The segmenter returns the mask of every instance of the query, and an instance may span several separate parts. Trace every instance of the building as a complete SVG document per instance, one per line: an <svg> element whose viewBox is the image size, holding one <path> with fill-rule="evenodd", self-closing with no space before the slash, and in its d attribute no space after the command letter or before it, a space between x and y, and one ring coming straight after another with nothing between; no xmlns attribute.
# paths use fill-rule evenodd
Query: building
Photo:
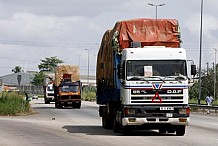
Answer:
<svg viewBox="0 0 218 146"><path fill-rule="evenodd" d="M40 95L42 91L43 93L43 87L36 87L31 84L32 81L34 77L37 72L33 71L29 71L27 72L23 72L15 73L3 76L0 77L0 91L4 90L3 89L3 86L7 86L13 88L15 87L21 91L26 92L37 94L39 91ZM96 77L91 75L89 76L85 75L81 75L80 78L83 86L84 85L96 86Z"/></svg>

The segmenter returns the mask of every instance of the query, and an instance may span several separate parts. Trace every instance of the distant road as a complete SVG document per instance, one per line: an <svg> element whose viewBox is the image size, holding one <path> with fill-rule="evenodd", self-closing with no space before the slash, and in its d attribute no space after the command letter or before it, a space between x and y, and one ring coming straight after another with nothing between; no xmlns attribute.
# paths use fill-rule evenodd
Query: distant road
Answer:
<svg viewBox="0 0 218 146"><path fill-rule="evenodd" d="M130 136L124 136L121 134L114 134L112 130L106 130L101 127L101 119L98 115L98 106L92 102L83 101L81 109L73 109L69 108L63 109L55 109L53 104L44 104L43 99L31 101L32 108L37 113L29 116L9 117L0 117L0 146L30 146L34 145L41 146L144 146L148 145L153 146L218 146L218 116L201 115L193 114L191 116L191 124L187 128L185 136L176 136L172 134L160 134L156 131L136 131Z"/></svg>

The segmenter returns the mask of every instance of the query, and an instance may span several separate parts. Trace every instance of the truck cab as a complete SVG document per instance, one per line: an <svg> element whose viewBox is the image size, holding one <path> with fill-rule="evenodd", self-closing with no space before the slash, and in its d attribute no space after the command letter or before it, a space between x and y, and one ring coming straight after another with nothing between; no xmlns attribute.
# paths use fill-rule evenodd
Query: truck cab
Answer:
<svg viewBox="0 0 218 146"><path fill-rule="evenodd" d="M173 48L157 47L151 46L153 47L123 49L122 54L120 67L118 72L119 76L117 80L119 83L120 96L121 104L122 110L116 112L117 125L121 125L126 128L134 128L159 129L160 133L172 133L176 132L177 135L185 135L185 126L189 124L190 118L190 108L188 104L188 93L189 81L187 69L187 61L185 48Z"/></svg>
<svg viewBox="0 0 218 146"><path fill-rule="evenodd" d="M54 101L54 90L53 83L51 83L44 87L45 89L45 93L44 98L45 104L51 104L49 103Z"/></svg>
<svg viewBox="0 0 218 146"><path fill-rule="evenodd" d="M58 108L63 108L63 106L72 106L74 108L80 108L81 106L81 84L78 80L78 82L65 81L62 81L58 87L56 87L56 94L55 107Z"/></svg>

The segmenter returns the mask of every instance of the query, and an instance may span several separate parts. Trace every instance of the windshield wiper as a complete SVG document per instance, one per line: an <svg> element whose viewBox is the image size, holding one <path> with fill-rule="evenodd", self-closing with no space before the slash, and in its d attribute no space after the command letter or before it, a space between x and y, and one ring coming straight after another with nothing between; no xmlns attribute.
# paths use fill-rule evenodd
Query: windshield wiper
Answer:
<svg viewBox="0 0 218 146"><path fill-rule="evenodd" d="M150 76L148 77L144 77L147 78L152 78L159 79L159 80L164 82L165 84L165 82L161 77L157 76Z"/></svg>
<svg viewBox="0 0 218 146"><path fill-rule="evenodd" d="M130 81L135 80L144 81L148 82L148 80L147 80L143 77L132 77L128 79Z"/></svg>
<svg viewBox="0 0 218 146"><path fill-rule="evenodd" d="M172 78L180 82L182 81L180 80L186 80L186 76L181 75L179 76L167 76L163 79L165 80L167 78Z"/></svg>

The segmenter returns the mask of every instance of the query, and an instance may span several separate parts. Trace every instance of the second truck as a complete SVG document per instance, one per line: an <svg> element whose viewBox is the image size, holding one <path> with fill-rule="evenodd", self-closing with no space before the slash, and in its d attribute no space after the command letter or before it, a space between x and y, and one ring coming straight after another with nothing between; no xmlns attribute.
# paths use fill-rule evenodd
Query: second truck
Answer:
<svg viewBox="0 0 218 146"><path fill-rule="evenodd" d="M55 108L63 108L63 106L70 106L74 108L81 108L81 85L80 78L79 67L78 66L66 65L60 65L55 68L55 72L54 89L55 104Z"/></svg>
<svg viewBox="0 0 218 146"><path fill-rule="evenodd" d="M127 134L134 129L150 129L159 130L159 133L176 133L176 135L181 136L185 134L185 130L190 120L190 108L188 102L188 93L189 83L186 50L180 47L180 35L178 22L174 19L135 19L117 22L112 30L106 31L102 39L101 45L98 53L97 62L96 78L97 86L97 104L99 104L99 114L102 119L102 126L105 128L112 129L116 132L122 132ZM191 72L192 76L196 74L195 65L192 65Z"/></svg>

